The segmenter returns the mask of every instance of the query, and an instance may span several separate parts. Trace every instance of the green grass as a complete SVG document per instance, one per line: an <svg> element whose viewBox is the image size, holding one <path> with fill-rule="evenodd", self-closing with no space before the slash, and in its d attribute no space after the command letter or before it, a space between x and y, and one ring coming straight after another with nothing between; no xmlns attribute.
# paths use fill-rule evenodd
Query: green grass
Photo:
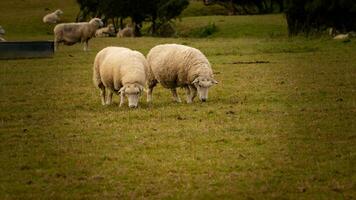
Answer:
<svg viewBox="0 0 356 200"><path fill-rule="evenodd" d="M324 38L286 38L285 24L281 15L218 17L195 17L183 18L179 26L197 28L202 24L216 23L219 31L206 39L186 38L95 38L90 43L91 52L82 52L82 45L61 46L53 59L0 60L0 199L352 199L356 197L355 173L356 149L355 121L356 117L356 103L355 99L356 73L355 41L344 43ZM192 105L172 103L170 92L158 86L154 93L153 105L148 105L142 97L139 109L119 108L117 95L114 105L103 107L100 103L99 91L92 84L92 65L96 52L109 45L129 47L146 54L154 45L173 42L193 46L202 50L211 62L219 84L211 88L208 102L202 103L195 101ZM51 39L44 29L36 30L30 26L19 23L16 30L8 24L16 24L10 20L6 21L7 38L15 40L28 39ZM239 61L269 61L265 64L232 64ZM36 16L42 10L33 3L34 10L27 15ZM1 1L0 14L10 16L4 7L6 3ZM183 90L178 91L183 98ZM23 9L14 7L17 12ZM233 27L229 33L227 27Z"/></svg>

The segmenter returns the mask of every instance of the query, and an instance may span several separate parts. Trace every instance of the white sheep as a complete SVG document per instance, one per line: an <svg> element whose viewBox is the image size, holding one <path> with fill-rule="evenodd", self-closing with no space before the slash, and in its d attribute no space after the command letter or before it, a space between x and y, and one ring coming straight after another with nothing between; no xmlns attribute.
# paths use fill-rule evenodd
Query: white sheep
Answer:
<svg viewBox="0 0 356 200"><path fill-rule="evenodd" d="M59 9L57 9L57 10L44 16L43 18L43 22L46 23L51 24L55 24L59 22L60 21L60 17L59 16L63 14L63 13L64 12Z"/></svg>
<svg viewBox="0 0 356 200"><path fill-rule="evenodd" d="M115 28L113 24L109 24L107 27L101 28L96 31L95 36L98 37L106 37L115 36Z"/></svg>
<svg viewBox="0 0 356 200"><path fill-rule="evenodd" d="M5 42L6 40L1 36L5 35L5 31L2 27L1 25L0 28L0 42Z"/></svg>
<svg viewBox="0 0 356 200"><path fill-rule="evenodd" d="M148 66L146 59L140 52L134 51L127 48L119 47L106 47L97 54L95 58L93 70L93 84L101 90L101 101L102 105L110 105L112 102L112 97L113 93L120 94L120 107L124 104L125 95L128 99L129 108L137 107L139 98L143 91L146 81ZM108 91L108 95L106 95L106 90Z"/></svg>
<svg viewBox="0 0 356 200"><path fill-rule="evenodd" d="M333 38L333 39L338 40L349 40L350 38L350 37L349 33L345 34L339 34L334 37Z"/></svg>
<svg viewBox="0 0 356 200"><path fill-rule="evenodd" d="M171 90L174 101L181 102L176 90L177 87L183 87L186 89L187 99L187 103L191 103L197 94L198 91L200 101L206 102L208 95L208 88L218 83L213 77L213 72L209 62L202 52L197 49L183 45L173 44L165 44L161 45L157 45L148 52L147 59L149 65L148 80L148 87L147 100L148 102L152 101L152 92L157 83L161 83L162 86Z"/></svg>
<svg viewBox="0 0 356 200"><path fill-rule="evenodd" d="M127 27L129 26L125 27L124 29L119 29L119 32L117 33L117 37L121 37L119 38L126 37L132 37L136 36L134 34L134 29L131 27Z"/></svg>
<svg viewBox="0 0 356 200"><path fill-rule="evenodd" d="M66 45L72 45L79 42L84 43L84 51L88 50L88 42L91 38L95 36L96 30L103 26L103 23L101 19L97 18L92 18L89 22L69 23L64 23L56 25L54 29L54 45L55 51L57 50L59 43L63 43Z"/></svg>
<svg viewBox="0 0 356 200"><path fill-rule="evenodd" d="M1 25L0 28L0 35L5 35L5 31Z"/></svg>

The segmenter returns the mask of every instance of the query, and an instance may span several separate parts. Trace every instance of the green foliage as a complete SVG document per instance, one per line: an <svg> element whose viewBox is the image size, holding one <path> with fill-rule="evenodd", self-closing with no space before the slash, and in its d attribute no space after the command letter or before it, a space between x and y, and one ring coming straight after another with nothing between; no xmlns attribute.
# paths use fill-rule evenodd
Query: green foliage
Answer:
<svg viewBox="0 0 356 200"><path fill-rule="evenodd" d="M215 24L216 23L210 23L207 25L202 27L196 28L190 31L186 36L189 37L194 37L203 38L208 37L212 35L219 30Z"/></svg>
<svg viewBox="0 0 356 200"><path fill-rule="evenodd" d="M160 26L165 25L165 26L173 19L179 16L184 9L189 5L189 1L187 0L168 0L170 1L164 0L156 0L156 4L152 5L148 12L149 12L150 19L151 23L151 28L150 28L152 35L156 35L157 33L157 29L160 29Z"/></svg>

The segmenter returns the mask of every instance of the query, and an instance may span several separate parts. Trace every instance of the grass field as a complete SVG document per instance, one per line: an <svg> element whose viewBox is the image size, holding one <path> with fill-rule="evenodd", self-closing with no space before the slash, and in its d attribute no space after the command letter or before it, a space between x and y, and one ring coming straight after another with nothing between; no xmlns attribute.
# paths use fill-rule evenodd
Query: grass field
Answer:
<svg viewBox="0 0 356 200"><path fill-rule="evenodd" d="M82 52L82 45L62 46L52 59L0 60L0 199L356 199L356 53L355 40L344 43L324 38L287 38L285 19L281 15L255 16L204 16L184 17L177 23L178 31L186 32L214 22L219 30L208 38L155 38L149 37L121 39L113 38L95 38L89 44L91 51ZM108 45L123 46L138 50L145 54L154 46L162 43L179 43L199 48L208 58L212 64L219 84L210 89L208 102L202 104L196 100L193 104L171 102L170 92L159 86L154 93L154 102L149 106L142 96L139 109L118 108L118 97L114 98L115 105L103 107L100 103L99 90L92 85L92 63L97 52ZM52 1L48 3L37 0L0 1L0 24L7 30L7 40L51 39L48 30L40 21L44 7L55 9L59 4L68 15L63 17L69 21L77 12L74 2ZM263 64L246 64L251 61L267 61Z"/></svg>

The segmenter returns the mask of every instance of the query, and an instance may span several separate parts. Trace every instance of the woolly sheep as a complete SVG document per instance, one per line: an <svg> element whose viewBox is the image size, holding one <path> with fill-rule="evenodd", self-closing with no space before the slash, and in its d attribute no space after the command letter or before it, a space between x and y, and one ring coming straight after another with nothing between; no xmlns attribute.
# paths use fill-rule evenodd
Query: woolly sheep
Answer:
<svg viewBox="0 0 356 200"><path fill-rule="evenodd" d="M333 38L333 39L338 40L346 40L350 39L350 35L348 34L339 34L334 37Z"/></svg>
<svg viewBox="0 0 356 200"><path fill-rule="evenodd" d="M137 107L139 98L143 91L146 80L148 68L148 64L144 56L139 52L131 50L127 48L119 47L106 47L97 54L95 58L93 70L93 84L101 90L101 101L102 105L110 105L112 102L112 97L113 93L120 94L120 108L123 104L126 96L128 99L128 104L130 108ZM106 90L108 90L108 95L106 95Z"/></svg>
<svg viewBox="0 0 356 200"><path fill-rule="evenodd" d="M95 36L98 37L106 37L115 36L115 28L113 24L109 24L107 27L101 28L97 30Z"/></svg>
<svg viewBox="0 0 356 200"><path fill-rule="evenodd" d="M66 45L72 45L79 42L84 43L84 50L85 52L88 48L88 42L91 38L95 36L95 34L96 30L103 26L103 22L98 18L94 18L89 21L90 22L70 23L64 23L56 25L54 29L54 47L55 51L57 50L59 43L63 43Z"/></svg>
<svg viewBox="0 0 356 200"><path fill-rule="evenodd" d="M1 25L0 28L0 35L5 35L5 31Z"/></svg>
<svg viewBox="0 0 356 200"><path fill-rule="evenodd" d="M50 13L46 15L43 17L43 21L44 23L55 24L59 22L60 21L60 17L59 16L63 14L63 13L64 12L59 9L58 9L52 13Z"/></svg>
<svg viewBox="0 0 356 200"><path fill-rule="evenodd" d="M119 32L117 33L117 37L132 37L136 36L134 34L134 29L131 27L126 27L123 29L119 29Z"/></svg>
<svg viewBox="0 0 356 200"><path fill-rule="evenodd" d="M6 42L6 40L0 36L0 42Z"/></svg>
<svg viewBox="0 0 356 200"><path fill-rule="evenodd" d="M152 92L157 83L161 83L162 86L171 90L174 101L181 102L176 90L177 87L182 87L186 89L187 99L187 103L191 103L197 94L199 94L199 99L204 102L208 99L208 88L218 83L213 77L213 72L209 62L202 52L197 49L183 45L173 44L164 44L162 45L158 45L151 49L147 55L147 59L149 66L147 100L148 102L152 101Z"/></svg>

